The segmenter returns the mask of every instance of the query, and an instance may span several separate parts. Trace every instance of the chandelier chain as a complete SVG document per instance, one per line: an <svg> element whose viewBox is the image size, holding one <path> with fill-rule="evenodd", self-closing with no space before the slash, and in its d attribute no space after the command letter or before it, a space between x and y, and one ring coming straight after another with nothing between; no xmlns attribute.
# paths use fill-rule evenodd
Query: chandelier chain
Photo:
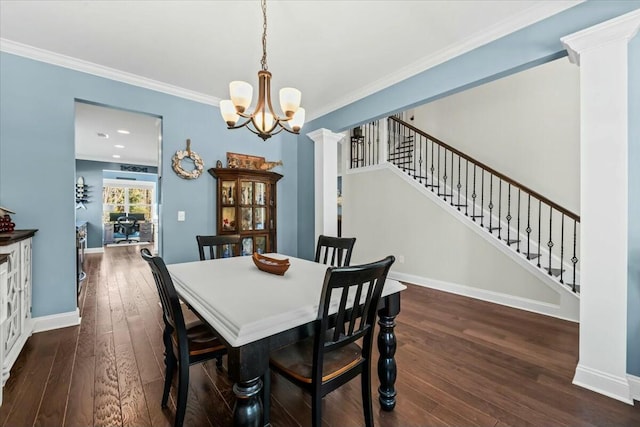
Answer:
<svg viewBox="0 0 640 427"><path fill-rule="evenodd" d="M262 70L266 71L268 70L267 61L267 54L266 50L267 46L267 41L266 37L267 33L267 25L266 4L266 0L262 0L263 22L263 30L262 41L263 53L261 61Z"/></svg>

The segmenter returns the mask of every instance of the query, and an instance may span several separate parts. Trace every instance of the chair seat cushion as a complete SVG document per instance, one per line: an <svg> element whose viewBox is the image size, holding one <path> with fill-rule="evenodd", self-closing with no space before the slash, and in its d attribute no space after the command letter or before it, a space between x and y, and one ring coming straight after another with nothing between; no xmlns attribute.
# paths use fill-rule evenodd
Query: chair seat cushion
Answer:
<svg viewBox="0 0 640 427"><path fill-rule="evenodd" d="M313 350L314 340L313 336L306 339L287 346L277 350L271 353L270 362L273 368L291 376L299 381L306 383L312 383L312 378ZM362 360L361 353L361 349L355 342L338 349L325 354L323 363L322 382L328 381L356 365Z"/></svg>
<svg viewBox="0 0 640 427"><path fill-rule="evenodd" d="M206 353L220 351L224 349L224 346L220 340L215 336L209 327L199 320L194 320L186 325L187 335L189 342L189 354L192 356L204 354Z"/></svg>

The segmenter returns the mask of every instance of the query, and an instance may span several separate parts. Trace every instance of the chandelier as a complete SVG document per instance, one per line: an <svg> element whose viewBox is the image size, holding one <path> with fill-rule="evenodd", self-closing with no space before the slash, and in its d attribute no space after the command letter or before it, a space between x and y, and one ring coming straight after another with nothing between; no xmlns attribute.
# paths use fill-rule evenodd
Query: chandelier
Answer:
<svg viewBox="0 0 640 427"><path fill-rule="evenodd" d="M230 129L246 128L264 140L284 130L297 135L305 120L305 110L300 108L301 92L294 88L282 88L279 94L280 106L285 116L277 116L272 105L270 85L272 75L268 70L267 64L266 41L267 22L266 9L266 0L262 0L263 24L262 44L263 52L261 62L262 68L258 73L258 98L254 113L248 113L247 110L252 101L253 89L249 83L242 81L233 81L229 84L231 100L221 100L220 105L221 114ZM241 118L246 119L237 124Z"/></svg>

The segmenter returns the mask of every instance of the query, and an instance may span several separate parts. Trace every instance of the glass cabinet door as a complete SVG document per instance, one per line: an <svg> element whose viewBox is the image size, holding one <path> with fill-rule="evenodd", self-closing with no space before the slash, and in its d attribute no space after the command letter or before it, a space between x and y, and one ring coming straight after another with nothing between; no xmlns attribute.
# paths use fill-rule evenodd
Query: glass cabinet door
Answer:
<svg viewBox="0 0 640 427"><path fill-rule="evenodd" d="M236 201L236 181L222 181L222 205L233 205Z"/></svg>
<svg viewBox="0 0 640 427"><path fill-rule="evenodd" d="M255 239L255 251L260 254L267 252L267 237L265 236L256 236Z"/></svg>
<svg viewBox="0 0 640 427"><path fill-rule="evenodd" d="M266 213L266 208L262 207L261 207L254 208L255 230L263 230L267 227L265 227Z"/></svg>
<svg viewBox="0 0 640 427"><path fill-rule="evenodd" d="M244 231L253 230L252 213L252 208L250 207L242 207L241 210L241 231Z"/></svg>
<svg viewBox="0 0 640 427"><path fill-rule="evenodd" d="M265 205L266 203L266 196L267 198L266 189L266 184L261 182L256 182L255 185L255 204L260 205Z"/></svg>
<svg viewBox="0 0 640 427"><path fill-rule="evenodd" d="M253 253L253 238L251 237L246 237L242 239L241 251L241 255L243 256L252 255Z"/></svg>
<svg viewBox="0 0 640 427"><path fill-rule="evenodd" d="M253 182L242 181L241 183L240 204L247 205L248 205L252 204L253 198Z"/></svg>
<svg viewBox="0 0 640 427"><path fill-rule="evenodd" d="M222 230L229 231L236 231L236 211L235 207L222 207L222 222L221 226Z"/></svg>

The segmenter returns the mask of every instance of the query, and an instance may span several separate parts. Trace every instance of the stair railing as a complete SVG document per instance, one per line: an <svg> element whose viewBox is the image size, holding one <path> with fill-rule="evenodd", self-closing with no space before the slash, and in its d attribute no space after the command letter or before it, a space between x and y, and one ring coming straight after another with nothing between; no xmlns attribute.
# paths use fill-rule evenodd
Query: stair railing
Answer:
<svg viewBox="0 0 640 427"><path fill-rule="evenodd" d="M361 131L351 138L351 168L370 166L381 162L380 152L387 155L387 161L394 164L474 222L510 247L576 293L579 293L578 260L580 217L535 191L402 120L392 115L382 126L378 121L361 126ZM386 149L380 149L381 139L386 139ZM387 127L386 135L379 134L382 127Z"/></svg>

